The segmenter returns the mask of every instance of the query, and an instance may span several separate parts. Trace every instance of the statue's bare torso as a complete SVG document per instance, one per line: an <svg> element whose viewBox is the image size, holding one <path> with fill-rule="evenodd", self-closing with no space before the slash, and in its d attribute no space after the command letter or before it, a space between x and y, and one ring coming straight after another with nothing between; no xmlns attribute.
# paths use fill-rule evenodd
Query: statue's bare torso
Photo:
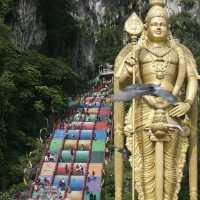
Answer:
<svg viewBox="0 0 200 200"><path fill-rule="evenodd" d="M167 90L172 91L174 87L176 79L177 79L178 67L178 56L175 50L171 48L165 47L167 48L161 47L162 48L156 47L156 48L144 49L143 48L140 52L139 58L140 66L140 73L142 81L145 84L156 84L161 85L161 87Z"/></svg>

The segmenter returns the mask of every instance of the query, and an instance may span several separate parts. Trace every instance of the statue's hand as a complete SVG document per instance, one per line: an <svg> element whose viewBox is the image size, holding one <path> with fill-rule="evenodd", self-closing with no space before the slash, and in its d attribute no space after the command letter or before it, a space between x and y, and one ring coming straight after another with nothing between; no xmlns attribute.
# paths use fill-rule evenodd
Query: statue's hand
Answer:
<svg viewBox="0 0 200 200"><path fill-rule="evenodd" d="M190 110L191 106L189 103L181 102L177 103L176 103L174 108L169 111L169 115L172 117L180 117L184 115Z"/></svg>
<svg viewBox="0 0 200 200"><path fill-rule="evenodd" d="M132 74L133 70L133 67L136 63L136 59L133 57L129 57L125 62L125 67L128 73L131 74Z"/></svg>
<svg viewBox="0 0 200 200"><path fill-rule="evenodd" d="M135 58L131 56L132 57L130 57L124 62L127 64L132 67L136 64L136 58Z"/></svg>
<svg viewBox="0 0 200 200"><path fill-rule="evenodd" d="M170 105L169 102L165 101L162 97L158 97L147 95L146 95L143 97L147 100L148 104L155 108L159 109L163 109L169 106Z"/></svg>

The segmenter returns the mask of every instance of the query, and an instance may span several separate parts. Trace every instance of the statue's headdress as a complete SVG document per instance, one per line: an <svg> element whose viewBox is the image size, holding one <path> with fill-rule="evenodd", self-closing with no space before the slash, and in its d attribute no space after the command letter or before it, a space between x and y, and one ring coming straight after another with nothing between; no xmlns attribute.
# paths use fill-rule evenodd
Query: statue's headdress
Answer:
<svg viewBox="0 0 200 200"><path fill-rule="evenodd" d="M168 18L168 14L167 11L165 7L166 3L165 0L149 0L150 2L150 7L151 7L147 14L145 21L147 24L152 18L157 17L162 17L166 19L167 21L169 17Z"/></svg>

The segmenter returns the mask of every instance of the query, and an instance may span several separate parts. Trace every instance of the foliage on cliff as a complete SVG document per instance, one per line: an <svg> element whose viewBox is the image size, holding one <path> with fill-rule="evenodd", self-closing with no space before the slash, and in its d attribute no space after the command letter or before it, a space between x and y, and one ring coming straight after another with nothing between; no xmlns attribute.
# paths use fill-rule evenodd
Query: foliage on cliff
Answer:
<svg viewBox="0 0 200 200"><path fill-rule="evenodd" d="M22 52L18 51L10 42L10 27L3 23L4 17L9 13L13 6L9 7L11 1L0 1L0 14L2 18L0 25L0 130L1 134L0 147L0 191L5 192L3 191L7 190L13 185L12 192L17 187L12 184L17 184L22 182L23 170L27 163L26 154L38 147L37 140L39 133L39 129L47 126L47 122L51 123L50 119L63 115L67 106L67 96L77 91L79 83L79 77L71 68L64 59L58 58L51 58L47 55L44 55L35 50L29 50Z"/></svg>
<svg viewBox="0 0 200 200"><path fill-rule="evenodd" d="M103 63L114 63L114 60L122 47L122 33L123 31L121 27L113 26L109 27L109 26L101 29L101 30L97 36L96 53L96 61L95 61L97 65L101 65Z"/></svg>
<svg viewBox="0 0 200 200"><path fill-rule="evenodd" d="M68 59L70 59L71 51L75 42L78 29L78 24L75 20L72 15L75 11L74 5L73 1L59 0L55 1L47 0L42 0L44 1L39 1L38 5L38 9L39 15L41 15L43 22L44 23L46 27L47 35L46 39L44 43L44 49L43 49L47 54L55 57L60 56L64 57L68 56Z"/></svg>

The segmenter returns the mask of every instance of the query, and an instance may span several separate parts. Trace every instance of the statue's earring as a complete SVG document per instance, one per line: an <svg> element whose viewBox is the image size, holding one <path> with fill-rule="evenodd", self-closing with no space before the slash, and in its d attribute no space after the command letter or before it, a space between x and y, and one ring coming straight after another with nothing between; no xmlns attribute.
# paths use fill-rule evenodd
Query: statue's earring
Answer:
<svg viewBox="0 0 200 200"><path fill-rule="evenodd" d="M147 30L148 25L145 23L144 26L144 30Z"/></svg>

